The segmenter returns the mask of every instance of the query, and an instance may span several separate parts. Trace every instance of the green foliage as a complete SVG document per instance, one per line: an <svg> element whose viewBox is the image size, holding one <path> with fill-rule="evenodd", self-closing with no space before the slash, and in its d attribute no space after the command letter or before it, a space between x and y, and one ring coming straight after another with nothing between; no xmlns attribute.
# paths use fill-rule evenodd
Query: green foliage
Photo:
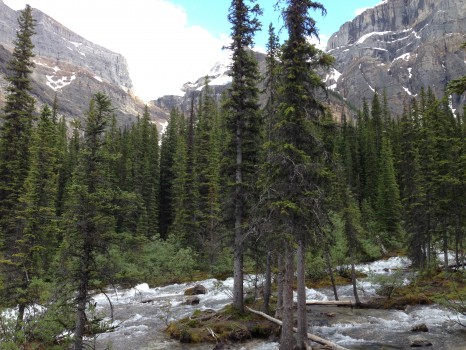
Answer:
<svg viewBox="0 0 466 350"><path fill-rule="evenodd" d="M143 253L144 260L137 262L138 268L143 270L146 278L156 283L165 283L179 281L183 280L190 276L196 271L197 261L196 253L190 247L182 248L173 239L165 240L156 239L145 246Z"/></svg>
<svg viewBox="0 0 466 350"><path fill-rule="evenodd" d="M369 274L369 280L374 284L379 286L377 293L381 295L385 296L390 299L395 292L402 287L405 283L405 273L401 270L397 270L392 273L386 275L382 274Z"/></svg>

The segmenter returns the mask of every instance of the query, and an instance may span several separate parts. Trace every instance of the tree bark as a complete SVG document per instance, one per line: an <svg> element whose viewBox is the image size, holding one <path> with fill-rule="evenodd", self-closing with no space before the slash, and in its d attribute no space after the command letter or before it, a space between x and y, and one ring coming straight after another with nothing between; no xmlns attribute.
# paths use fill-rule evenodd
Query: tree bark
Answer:
<svg viewBox="0 0 466 350"><path fill-rule="evenodd" d="M444 262L445 270L447 273L448 269L448 240L446 228L446 225L444 225L443 232L443 244Z"/></svg>
<svg viewBox="0 0 466 350"><path fill-rule="evenodd" d="M81 278L79 282L76 299L77 306L76 315L76 319L74 335L74 350L82 350L84 345L83 340L86 322L86 308L88 296L89 282L90 277L89 274L89 268L91 260L91 249L90 244L88 241L84 248L83 255L80 268L81 270Z"/></svg>
<svg viewBox="0 0 466 350"><path fill-rule="evenodd" d="M24 315L25 311L26 305L25 303L20 303L18 306L18 312L15 329L16 332L20 332L23 326Z"/></svg>
<svg viewBox="0 0 466 350"><path fill-rule="evenodd" d="M264 302L264 312L268 314L270 313L270 308L271 286L271 252L269 251L267 252L266 263L266 268L264 286L264 296L263 294Z"/></svg>
<svg viewBox="0 0 466 350"><path fill-rule="evenodd" d="M233 307L242 314L244 311L244 302L243 298L244 294L243 289L243 278L244 280L243 271L243 213L242 186L243 178L242 169L243 165L242 158L242 133L241 122L237 120L236 135L236 176L235 181L236 185L235 192L235 223L234 230L235 234L234 245L234 274L233 297Z"/></svg>
<svg viewBox="0 0 466 350"><path fill-rule="evenodd" d="M298 242L297 259L297 322L298 320L297 329L297 337L298 349L306 350L307 346L307 318L306 297L305 274L305 243L303 239Z"/></svg>
<svg viewBox="0 0 466 350"><path fill-rule="evenodd" d="M294 265L294 255L292 250L289 246L286 251L285 262L285 272L283 290L284 290L283 297L283 310L282 327L279 350L290 350L294 348L295 342L293 331L293 291Z"/></svg>
<svg viewBox="0 0 466 350"><path fill-rule="evenodd" d="M279 253L278 255L277 262L278 267L277 280L277 303L276 308L275 317L280 318L282 318L283 314L283 305L284 283L284 260L283 255Z"/></svg>
<svg viewBox="0 0 466 350"><path fill-rule="evenodd" d="M356 274L354 260L354 247L350 245L351 268L351 276L352 282L353 292L357 306L361 304L358 294L356 282Z"/></svg>
<svg viewBox="0 0 466 350"><path fill-rule="evenodd" d="M330 277L333 291L335 299L337 302L339 300L334 276L330 258L330 254L328 250L328 247L326 247L324 253L325 258L326 262L327 268L329 272Z"/></svg>

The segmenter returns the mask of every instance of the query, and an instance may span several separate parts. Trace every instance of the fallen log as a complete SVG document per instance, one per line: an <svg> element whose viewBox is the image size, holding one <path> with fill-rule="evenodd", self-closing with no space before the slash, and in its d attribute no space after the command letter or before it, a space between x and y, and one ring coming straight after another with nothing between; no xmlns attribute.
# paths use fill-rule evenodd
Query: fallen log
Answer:
<svg viewBox="0 0 466 350"><path fill-rule="evenodd" d="M322 305L341 306L354 306L357 305L350 300L334 301L316 301L312 300L314 301L306 301L306 305Z"/></svg>
<svg viewBox="0 0 466 350"><path fill-rule="evenodd" d="M308 339L322 345L328 346L330 349L339 350L348 350L348 349L341 346L325 339L309 333L307 333L307 335ZM281 326L282 325L282 321L273 317L270 316L262 312L246 307L250 312L257 314ZM293 330L296 332L297 330L294 326Z"/></svg>

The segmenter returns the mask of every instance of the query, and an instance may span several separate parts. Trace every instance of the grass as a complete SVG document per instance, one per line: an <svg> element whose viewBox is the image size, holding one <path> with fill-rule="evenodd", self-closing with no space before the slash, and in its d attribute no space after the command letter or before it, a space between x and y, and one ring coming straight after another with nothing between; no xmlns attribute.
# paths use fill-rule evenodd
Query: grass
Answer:
<svg viewBox="0 0 466 350"><path fill-rule="evenodd" d="M446 272L442 270L429 270L419 274L418 278L408 285L396 288L390 298L380 300L381 306L387 309L403 309L409 305L423 305L437 303L449 306L454 302L454 305L459 306L459 311L466 312L466 285L466 272L462 271L452 271ZM460 303L455 303L460 300Z"/></svg>

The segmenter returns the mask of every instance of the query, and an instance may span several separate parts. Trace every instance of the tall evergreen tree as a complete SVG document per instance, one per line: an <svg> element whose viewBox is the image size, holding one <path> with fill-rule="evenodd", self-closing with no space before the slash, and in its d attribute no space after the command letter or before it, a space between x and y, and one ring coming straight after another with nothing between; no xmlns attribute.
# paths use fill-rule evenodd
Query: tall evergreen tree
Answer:
<svg viewBox="0 0 466 350"><path fill-rule="evenodd" d="M203 90L201 98L200 109L198 115L198 123L196 127L195 154L195 180L194 187L196 191L195 197L196 203L196 222L198 226L196 230L198 237L198 243L202 253L208 260L211 265L215 264L217 254L221 251L220 226L221 219L220 212L220 163L221 151L220 147L221 141L220 136L219 113L213 92L207 82Z"/></svg>
<svg viewBox="0 0 466 350"><path fill-rule="evenodd" d="M253 37L256 31L260 29L260 23L256 16L261 14L261 10L254 0L250 0L251 6L247 5L246 0L232 0L229 11L228 19L232 25L231 37L232 41L228 48L232 53L232 61L231 70L232 84L228 92L227 113L227 129L231 136L226 155L229 161L225 170L229 187L230 208L232 212L234 237L234 272L233 307L243 313L244 308L243 293L243 266L245 231L247 227L247 221L251 200L250 195L254 193L253 189L259 156L260 142L260 116L257 84L259 76L257 63L250 49L254 43Z"/></svg>
<svg viewBox="0 0 466 350"><path fill-rule="evenodd" d="M273 217L283 234L288 237L288 251L293 251L293 240L299 247L298 264L304 263L303 255L309 240L308 236L314 225L322 224L323 194L322 187L325 151L322 139L322 126L321 121L324 116L324 108L319 99L319 92L326 88L316 72L316 68L328 68L333 61L332 57L319 50L308 42L308 37L318 37L316 23L308 14L308 10L318 10L325 14L325 9L322 4L307 0L288 0L282 13L289 36L283 47L281 56L283 77L279 92L278 120L274 127L270 145L272 156L270 161L271 187L274 194L270 204L274 211ZM298 304L298 348L303 349L307 346L307 329L303 267L298 266ZM293 301L289 299L289 293L284 293L283 325L280 349L293 349L292 321ZM293 263L286 266L292 267ZM289 271L284 275L290 275Z"/></svg>
<svg viewBox="0 0 466 350"><path fill-rule="evenodd" d="M387 247L395 247L397 242L401 242L401 205L399 195L399 189L396 180L391 144L387 137L382 139L380 162L381 166L377 186L376 209L379 231L382 236L381 240Z"/></svg>
<svg viewBox="0 0 466 350"><path fill-rule="evenodd" d="M96 93L91 101L86 120L83 147L79 157L79 162L71 185L67 216L67 225L64 243L62 249L66 279L73 287L76 292L75 296L76 310L76 322L74 332L74 350L84 350L84 334L87 320L86 310L90 297L90 290L94 288L93 281L103 277L98 275L98 266L95 261L99 253L105 253L114 237L114 225L113 210L114 194L110 184L110 176L107 155L104 148L104 132L111 118L111 104L109 98L101 93Z"/></svg>
<svg viewBox="0 0 466 350"><path fill-rule="evenodd" d="M24 221L22 225L24 229L23 237L20 241L21 253L24 268L27 273L29 279L36 277L50 278L46 275L50 272L51 264L54 259L61 237L59 233L55 206L58 184L58 156L57 143L58 139L57 124L53 121L52 112L46 104L43 109L35 132L32 137L30 170L25 182L24 193L19 200L24 207L23 211L20 216Z"/></svg>
<svg viewBox="0 0 466 350"><path fill-rule="evenodd" d="M22 266L18 265L16 248L18 241L21 241L23 232L18 215L21 210L21 205L19 199L23 193L24 183L29 171L30 161L30 146L32 130L34 106L34 100L31 94L31 88L30 75L34 66L32 60L34 47L31 40L34 33L35 22L32 16L32 9L28 4L25 9L21 11L18 19L19 29L16 36L12 58L8 63L9 72L6 79L10 83L6 89L6 101L2 117L3 121L0 132L0 275L4 280L0 288L11 301L17 297L15 280L24 281ZM17 301L20 305L18 317L17 328L21 326L25 303Z"/></svg>
<svg viewBox="0 0 466 350"><path fill-rule="evenodd" d="M159 218L158 211L159 175L159 164L158 133L155 125L150 122L150 117L148 108L146 105L142 118L137 126L137 135L133 140L135 144L132 151L133 160L132 164L133 168L133 182L134 186L133 190L142 198L144 205L144 215L146 222L146 229L144 233L145 237L154 237L158 232L158 222Z"/></svg>
<svg viewBox="0 0 466 350"><path fill-rule="evenodd" d="M418 137L419 139L418 110L416 101L413 101L413 105L409 110L405 110L400 121L401 157L399 162L400 182L400 194L404 211L404 218L405 228L408 234L409 253L414 265L421 268L425 268L425 230L424 226L426 221L424 206L425 198L421 175L419 160Z"/></svg>
<svg viewBox="0 0 466 350"><path fill-rule="evenodd" d="M160 166L159 215L159 230L161 238L166 238L168 234L169 228L173 222L173 216L175 212L174 208L173 187L173 182L176 176L174 172L174 166L177 142L180 121L182 121L182 116L178 110L172 110L166 131L162 137L160 156Z"/></svg>

